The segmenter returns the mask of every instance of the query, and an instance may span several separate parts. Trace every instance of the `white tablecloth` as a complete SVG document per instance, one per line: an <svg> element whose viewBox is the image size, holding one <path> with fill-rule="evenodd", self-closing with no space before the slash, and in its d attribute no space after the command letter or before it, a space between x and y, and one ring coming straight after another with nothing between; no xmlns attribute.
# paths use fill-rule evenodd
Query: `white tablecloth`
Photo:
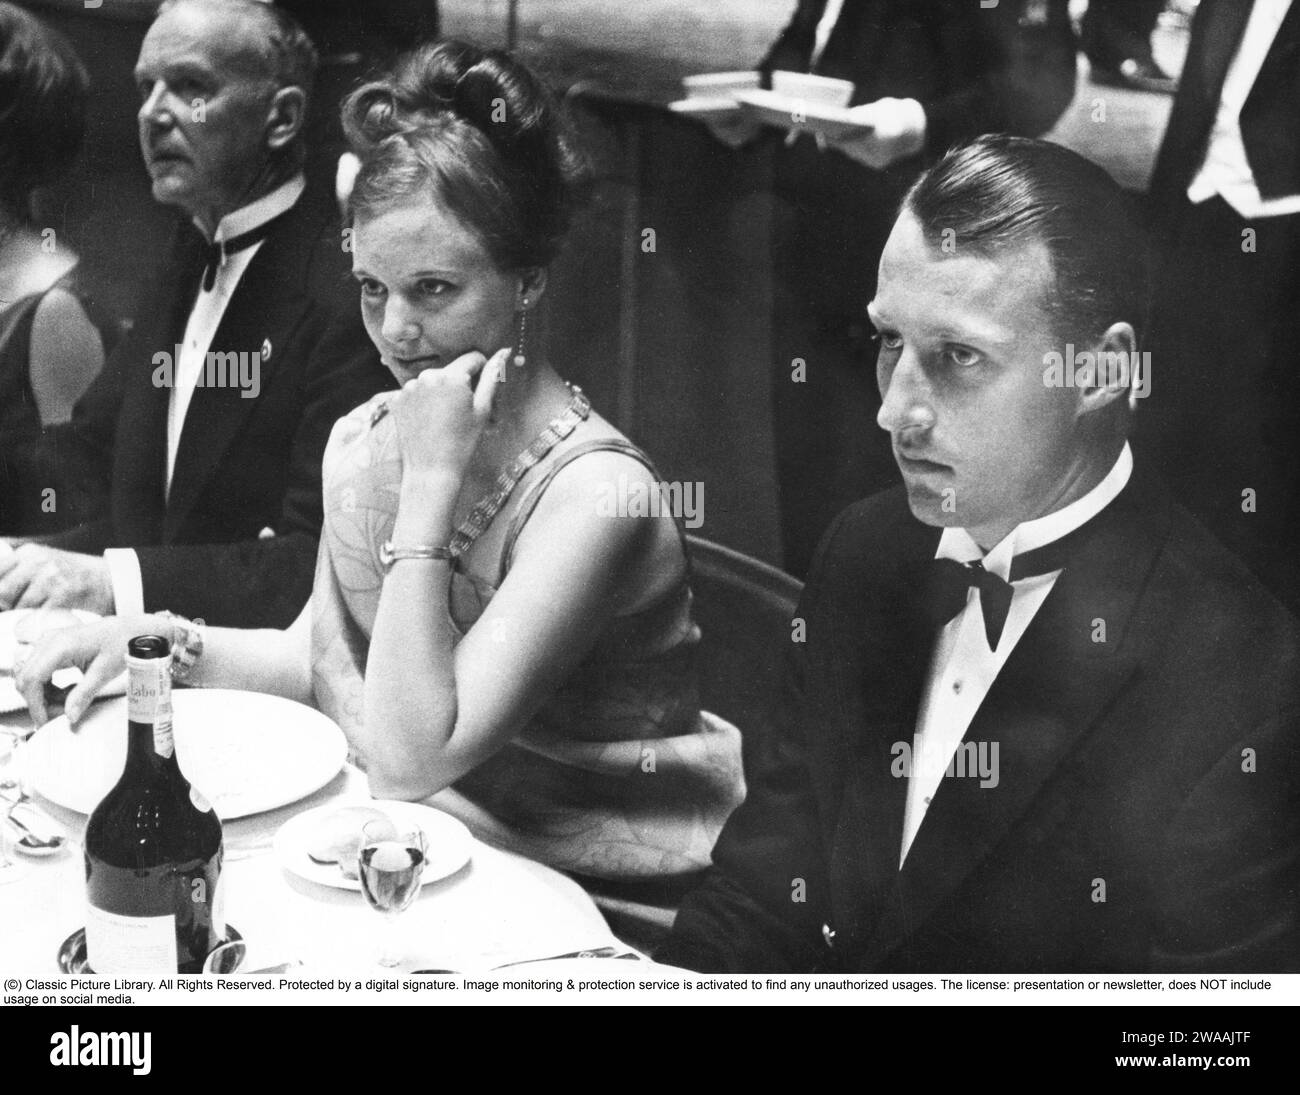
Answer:
<svg viewBox="0 0 1300 1095"><path fill-rule="evenodd" d="M618 944L592 901L575 882L547 867L476 841L471 862L451 878L428 884L399 921L401 971L435 968L474 972L516 960ZM301 960L307 970L376 973L382 917L367 906L361 894L304 881L281 867L270 846L277 828L300 811L329 802L368 801L365 775L349 767L318 793L288 807L225 824L225 918L249 942L248 969ZM59 945L84 923L85 893L81 840L85 817L37 799L74 839L72 845L48 860L17 856L28 868L24 878L0 887L0 968L6 975L54 973Z"/></svg>

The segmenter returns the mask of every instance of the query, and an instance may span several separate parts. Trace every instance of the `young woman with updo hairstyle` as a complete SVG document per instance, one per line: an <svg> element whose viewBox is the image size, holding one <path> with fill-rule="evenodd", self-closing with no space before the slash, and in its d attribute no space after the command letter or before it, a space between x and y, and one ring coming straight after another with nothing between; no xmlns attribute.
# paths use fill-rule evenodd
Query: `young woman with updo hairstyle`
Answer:
<svg viewBox="0 0 1300 1095"><path fill-rule="evenodd" d="M684 533L664 505L657 516L620 516L609 500L660 489L650 460L599 415L548 361L532 320L570 219L582 172L553 101L528 70L502 53L445 41L410 53L387 78L360 87L344 104L344 124L360 166L350 198L354 268L367 330L401 390L376 397L336 424L324 461L325 518L314 591L308 609L287 633L208 629L193 679L202 685L261 689L316 703L342 726L376 796L425 799L460 816L482 838L584 876L625 880L685 875L706 865L721 824L745 793L736 728L699 710L691 663L700 632L692 620ZM126 636L172 624L148 617L48 639L20 674L29 702L40 705L40 683L59 665L81 664L88 677L67 702L73 718L121 665Z"/></svg>

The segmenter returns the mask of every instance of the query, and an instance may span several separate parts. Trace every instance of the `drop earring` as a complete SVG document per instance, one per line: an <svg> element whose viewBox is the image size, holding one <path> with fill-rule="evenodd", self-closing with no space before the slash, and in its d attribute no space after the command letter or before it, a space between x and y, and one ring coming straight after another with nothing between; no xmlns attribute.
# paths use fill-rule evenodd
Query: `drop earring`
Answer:
<svg viewBox="0 0 1300 1095"><path fill-rule="evenodd" d="M526 356L525 347L528 311L527 307L528 303L526 297L522 302L522 309L520 314L518 340L515 352L512 360L516 368L523 368L526 364Z"/></svg>

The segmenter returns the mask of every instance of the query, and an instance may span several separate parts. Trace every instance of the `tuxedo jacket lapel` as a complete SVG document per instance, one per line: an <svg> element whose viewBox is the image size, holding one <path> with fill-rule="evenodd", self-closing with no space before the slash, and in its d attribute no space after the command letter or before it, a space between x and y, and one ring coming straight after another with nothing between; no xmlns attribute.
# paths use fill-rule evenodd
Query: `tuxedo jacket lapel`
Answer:
<svg viewBox="0 0 1300 1095"><path fill-rule="evenodd" d="M1297 63L1297 55L1300 51L1300 4L1292 3L1281 24L1242 109L1239 121L1246 152L1261 194L1265 198L1283 197L1293 192L1300 183L1297 147L1300 143L1300 127L1297 123L1297 106L1300 102L1300 67Z"/></svg>
<svg viewBox="0 0 1300 1095"><path fill-rule="evenodd" d="M916 611L914 594L938 545L939 530L922 525L907 513L903 523L887 533L897 549L893 568L866 575L859 595L841 607L841 621L835 636L844 656L838 659L835 696L826 718L845 738L835 744L836 754L843 759L842 795L832 839L830 868L834 881L836 925L848 928L850 937L864 934L896 883L907 780L896 776L896 742L910 742L933 645L933 633Z"/></svg>
<svg viewBox="0 0 1300 1095"><path fill-rule="evenodd" d="M1135 655L1124 638L1138 609L1162 536L1152 534L1152 520L1168 521L1168 512L1141 482L1133 482L1097 520L1097 530L1081 545L994 682L966 732L964 743L986 743L988 759L997 744L996 785L966 768L966 775L944 778L900 872L897 868L898 841L893 844L894 888L863 943L858 968L875 968L949 898L1006 838L1084 735L1093 727L1136 671ZM896 817L889 832L900 834L906 780L888 794Z"/></svg>
<svg viewBox="0 0 1300 1095"><path fill-rule="evenodd" d="M1207 125L1212 124L1227 71L1239 45L1251 12L1252 3L1235 0L1205 0L1204 10L1197 17L1205 20L1204 31L1190 48L1181 82L1203 98L1202 111L1209 111Z"/></svg>
<svg viewBox="0 0 1300 1095"><path fill-rule="evenodd" d="M119 417L116 461L126 466L114 478L117 537L123 544L157 543L164 520L165 498L166 425L171 386L154 382L156 353L174 355L183 335L201 275L205 243L195 230L180 224L169 250L163 275L158 281L152 324L133 332L123 351L131 355L124 363L127 379L123 386L123 404Z"/></svg>
<svg viewBox="0 0 1300 1095"><path fill-rule="evenodd" d="M1243 35L1252 4L1243 0L1202 0L1193 22L1190 43L1166 132L1156 159L1149 190L1166 245L1170 244L1179 219L1176 213L1186 203L1186 189L1200 166L1216 115L1227 71Z"/></svg>

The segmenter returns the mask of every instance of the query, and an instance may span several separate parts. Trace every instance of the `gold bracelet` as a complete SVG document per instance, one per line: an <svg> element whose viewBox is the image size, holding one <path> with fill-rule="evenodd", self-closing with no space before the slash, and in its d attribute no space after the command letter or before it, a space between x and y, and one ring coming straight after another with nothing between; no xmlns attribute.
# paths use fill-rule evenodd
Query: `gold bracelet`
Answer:
<svg viewBox="0 0 1300 1095"><path fill-rule="evenodd" d="M380 548L379 559L386 573L396 561L407 559L425 559L445 561L451 561L453 556L449 548L429 545L418 545L407 547L395 547L390 540L385 540Z"/></svg>

